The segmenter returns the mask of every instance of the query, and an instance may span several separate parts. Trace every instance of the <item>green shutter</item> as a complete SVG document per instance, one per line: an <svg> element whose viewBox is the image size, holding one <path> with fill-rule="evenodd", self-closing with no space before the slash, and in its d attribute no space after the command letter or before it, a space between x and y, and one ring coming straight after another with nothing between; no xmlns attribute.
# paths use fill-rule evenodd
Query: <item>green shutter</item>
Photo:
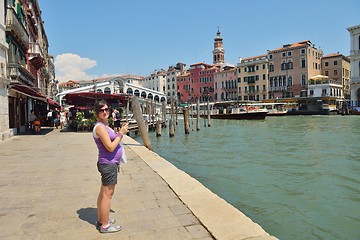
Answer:
<svg viewBox="0 0 360 240"><path fill-rule="evenodd" d="M17 14L18 18L22 19L20 18L22 18L22 11L21 4L19 3L17 3Z"/></svg>

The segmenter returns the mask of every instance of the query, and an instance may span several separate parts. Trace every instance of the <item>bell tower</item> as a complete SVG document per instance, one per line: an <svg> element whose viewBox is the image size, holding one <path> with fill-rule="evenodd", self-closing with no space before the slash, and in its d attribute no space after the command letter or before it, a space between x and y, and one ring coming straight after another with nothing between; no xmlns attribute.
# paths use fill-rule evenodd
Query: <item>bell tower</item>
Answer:
<svg viewBox="0 0 360 240"><path fill-rule="evenodd" d="M214 37L214 42L213 59L213 64L219 64L224 63L224 56L225 52L223 48L223 40L220 34L219 27L215 39Z"/></svg>

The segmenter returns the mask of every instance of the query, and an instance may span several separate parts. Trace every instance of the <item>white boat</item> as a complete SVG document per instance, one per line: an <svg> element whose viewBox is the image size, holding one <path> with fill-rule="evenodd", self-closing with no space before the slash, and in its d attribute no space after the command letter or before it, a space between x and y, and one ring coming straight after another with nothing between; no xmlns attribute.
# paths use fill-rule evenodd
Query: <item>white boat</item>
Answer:
<svg viewBox="0 0 360 240"><path fill-rule="evenodd" d="M248 106L258 107L262 109L266 109L268 111L267 116L284 116L287 114L288 110L286 106L286 103L278 103L272 102L264 103L266 102L262 102L260 103L249 103Z"/></svg>
<svg viewBox="0 0 360 240"><path fill-rule="evenodd" d="M209 103L209 107L208 106L208 103L199 103L199 114L201 118L206 118L208 115L208 109L209 108L210 118L217 119L222 119L245 120L264 120L268 112L266 109L262 109L259 107L255 107L248 105L244 103L233 101L226 101L222 102L213 102ZM188 107L190 107L190 113L193 117L197 117L197 104L192 104Z"/></svg>

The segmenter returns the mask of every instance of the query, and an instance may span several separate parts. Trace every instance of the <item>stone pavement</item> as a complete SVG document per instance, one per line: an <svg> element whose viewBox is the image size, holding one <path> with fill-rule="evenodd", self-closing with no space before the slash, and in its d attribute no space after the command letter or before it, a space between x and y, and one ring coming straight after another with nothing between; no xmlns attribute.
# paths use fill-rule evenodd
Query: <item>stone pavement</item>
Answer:
<svg viewBox="0 0 360 240"><path fill-rule="evenodd" d="M69 132L48 128L40 135L18 135L0 143L0 239L30 239L126 239L130 240L143 239L149 240L156 239L244 239L261 240L276 239L268 234L258 225L185 173L181 171L155 153L150 151L126 135L124 140L128 163L122 165L117 187L113 198L110 216L123 226L123 230L117 233L101 234L95 229L97 196L100 185L100 177L96 167L97 151L90 132Z"/></svg>

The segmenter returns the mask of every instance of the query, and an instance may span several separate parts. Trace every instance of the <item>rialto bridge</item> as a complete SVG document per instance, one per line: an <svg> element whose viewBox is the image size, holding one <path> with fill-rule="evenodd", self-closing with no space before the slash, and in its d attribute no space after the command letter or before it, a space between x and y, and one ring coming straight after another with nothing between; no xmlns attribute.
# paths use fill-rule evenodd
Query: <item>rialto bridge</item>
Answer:
<svg viewBox="0 0 360 240"><path fill-rule="evenodd" d="M90 81L79 82L80 87L76 88L69 89L67 90L61 91L57 95L59 102L62 106L66 105L64 98L66 94L71 93L88 92L92 92L96 91L97 92L111 94L126 93L130 95L135 95L141 100L149 99L159 103L168 101L167 100L166 94L131 83L132 82L137 82L130 77L123 78L125 77L112 77L97 79Z"/></svg>

